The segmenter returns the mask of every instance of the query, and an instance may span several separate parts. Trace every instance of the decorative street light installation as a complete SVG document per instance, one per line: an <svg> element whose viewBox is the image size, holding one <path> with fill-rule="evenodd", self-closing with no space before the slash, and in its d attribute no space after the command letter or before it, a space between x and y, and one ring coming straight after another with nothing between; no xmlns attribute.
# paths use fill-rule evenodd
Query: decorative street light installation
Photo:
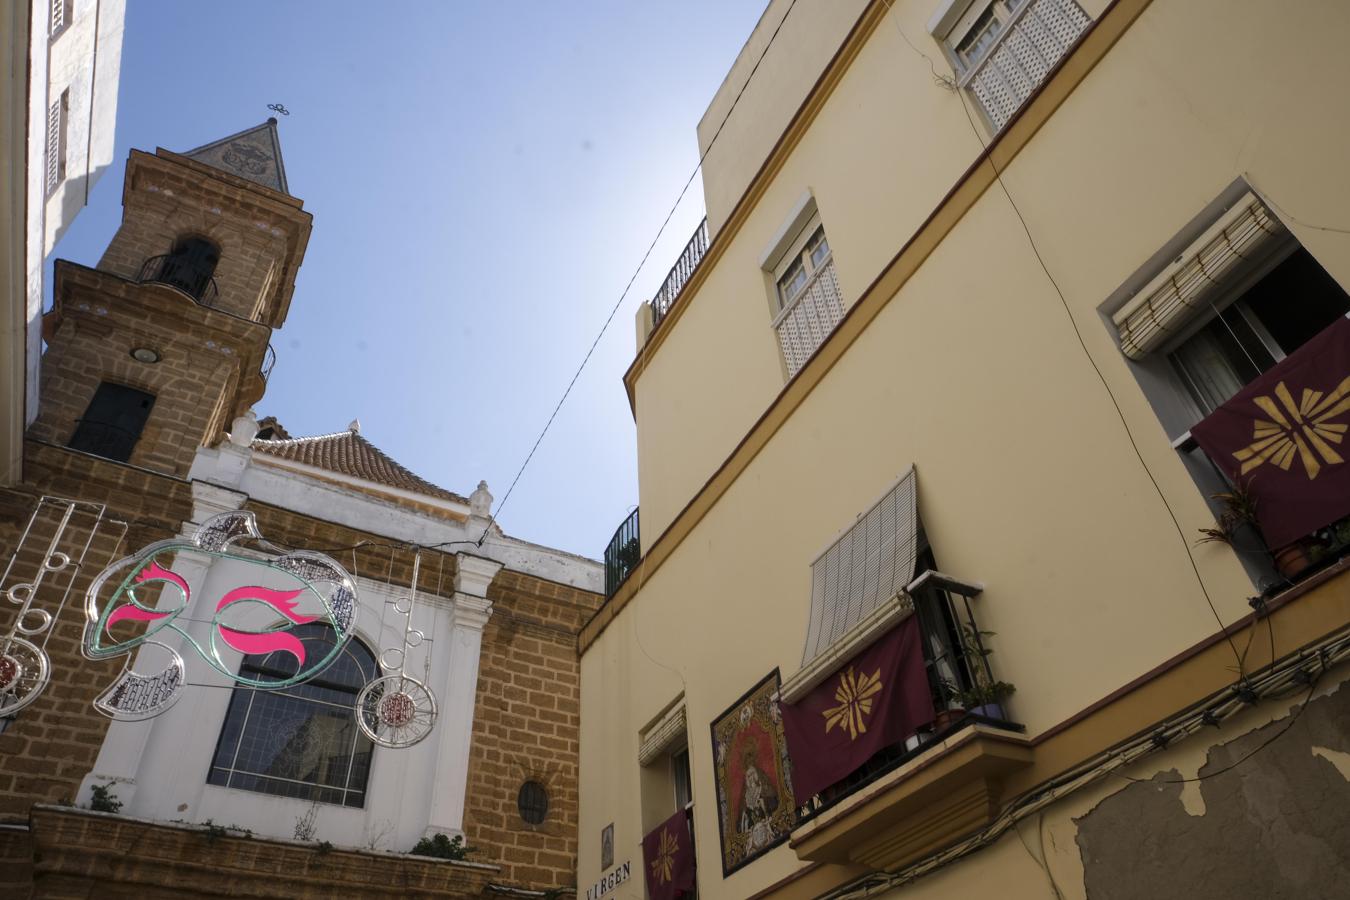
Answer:
<svg viewBox="0 0 1350 900"><path fill-rule="evenodd" d="M421 558L420 549L414 556L411 583L408 595L393 603L396 612L404 616L403 646L387 648L380 653L380 666L392 672L368 683L356 700L357 722L363 733L374 743L388 748L402 748L412 746L426 737L434 726L437 715L435 694L423 683L405 673L408 651L424 643L426 634L412 627L413 610L416 604Z"/></svg>

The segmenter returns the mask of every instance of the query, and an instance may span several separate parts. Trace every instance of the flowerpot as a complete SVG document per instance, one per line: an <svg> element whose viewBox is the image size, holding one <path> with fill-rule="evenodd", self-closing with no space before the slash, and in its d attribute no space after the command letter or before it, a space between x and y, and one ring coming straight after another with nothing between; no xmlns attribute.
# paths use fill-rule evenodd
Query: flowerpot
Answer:
<svg viewBox="0 0 1350 900"><path fill-rule="evenodd" d="M1288 578L1295 576L1308 568L1311 563L1301 542L1297 541L1286 545L1274 551L1274 562L1277 569L1281 574Z"/></svg>
<svg viewBox="0 0 1350 900"><path fill-rule="evenodd" d="M1005 721L1007 720L1007 714L1003 707L998 703L991 703L970 709L971 714L990 719Z"/></svg>
<svg viewBox="0 0 1350 900"><path fill-rule="evenodd" d="M934 728L935 732L940 732L954 724L966 715L966 710L959 708L939 711L935 717Z"/></svg>

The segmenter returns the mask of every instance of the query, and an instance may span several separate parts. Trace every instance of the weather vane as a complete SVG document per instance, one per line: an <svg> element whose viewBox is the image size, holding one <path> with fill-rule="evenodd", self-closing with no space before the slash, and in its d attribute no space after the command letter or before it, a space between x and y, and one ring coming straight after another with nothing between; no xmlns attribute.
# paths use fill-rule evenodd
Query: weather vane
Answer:
<svg viewBox="0 0 1350 900"><path fill-rule="evenodd" d="M277 103L268 104L268 109L284 116L289 116L290 112L285 108L283 104Z"/></svg>

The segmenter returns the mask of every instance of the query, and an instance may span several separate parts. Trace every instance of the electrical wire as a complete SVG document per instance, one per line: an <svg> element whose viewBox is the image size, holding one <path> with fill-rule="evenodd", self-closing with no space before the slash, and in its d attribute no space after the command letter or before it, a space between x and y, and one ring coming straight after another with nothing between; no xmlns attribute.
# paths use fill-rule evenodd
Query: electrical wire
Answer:
<svg viewBox="0 0 1350 900"><path fill-rule="evenodd" d="M477 541L480 547L513 493L517 485L603 337L670 222L739 102L796 4L797 0L792 0L736 95L693 170L681 189L676 199L609 313L520 467Z"/></svg>

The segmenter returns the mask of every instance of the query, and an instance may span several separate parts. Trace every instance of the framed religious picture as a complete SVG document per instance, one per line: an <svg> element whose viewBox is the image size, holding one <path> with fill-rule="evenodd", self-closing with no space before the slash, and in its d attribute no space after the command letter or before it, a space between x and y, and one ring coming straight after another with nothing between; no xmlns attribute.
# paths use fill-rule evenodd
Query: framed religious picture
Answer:
<svg viewBox="0 0 1350 900"><path fill-rule="evenodd" d="M796 820L796 808L790 778L790 765L776 697L780 682L779 671L775 669L713 722L711 727L723 875L728 875L787 839Z"/></svg>
<svg viewBox="0 0 1350 900"><path fill-rule="evenodd" d="M614 826L612 822L602 830L601 837L601 870L606 871L613 866L614 854L614 846L613 842Z"/></svg>

